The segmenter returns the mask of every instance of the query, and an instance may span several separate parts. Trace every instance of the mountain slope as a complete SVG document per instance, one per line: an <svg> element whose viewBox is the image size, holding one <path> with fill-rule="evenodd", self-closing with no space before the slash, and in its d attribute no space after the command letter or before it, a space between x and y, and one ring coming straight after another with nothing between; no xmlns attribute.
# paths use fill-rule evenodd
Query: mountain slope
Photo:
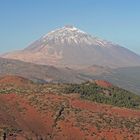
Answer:
<svg viewBox="0 0 140 140"><path fill-rule="evenodd" d="M11 75L23 76L23 77L27 78L36 82L54 82L65 83L63 82L70 83L79 83L87 81L87 80L96 79L106 80L118 86L136 93L139 94L140 94L140 82L139 84L140 78L140 67L131 67L115 69L112 69L108 67L99 66L95 65L87 68L88 69L77 70L73 70L69 68L57 68L53 66L41 65L34 64L26 62L19 61L17 60L13 60L2 58L0 58L0 76Z"/></svg>
<svg viewBox="0 0 140 140"><path fill-rule="evenodd" d="M12 60L3 58L0 58L0 76L7 75L17 75L22 76L31 80L39 82L69 82L73 83L74 82L78 83L87 80L87 78L78 74L77 72L71 69L67 68L57 68L53 66L41 65L34 64L20 61L16 60Z"/></svg>
<svg viewBox="0 0 140 140"><path fill-rule="evenodd" d="M120 87L136 93L139 94L140 94L140 68L139 66L135 67L124 67L120 68L112 69L108 67L98 66L99 65L94 65L92 66L91 66L81 70L79 70L83 75L92 79L101 79L101 80L103 79L109 81L115 85L119 86Z"/></svg>
<svg viewBox="0 0 140 140"><path fill-rule="evenodd" d="M117 91L123 91L123 96L117 96L121 94L116 91L115 96L107 94L106 90L112 93L109 88L105 89L91 83L86 83L83 85L77 85L80 90L76 90L77 88L72 88L72 92L79 91L79 94L75 93L69 94L65 94L60 91L62 85L57 84L57 90L60 92L51 92L56 88L56 84L49 84L43 85L39 84L35 84L31 89L25 88L18 90L18 93L12 92L9 91L9 87L4 87L2 91L8 90L8 93L2 92L0 95L0 139L4 139L2 137L5 133L6 140L64 140L95 140L125 140L123 139L132 140L140 140L140 109L129 109L125 108L124 100L128 100L126 104L130 105L131 102L137 105L136 102L140 103L139 101L140 97L135 95L131 96L121 89L117 89ZM96 100L105 97L109 103L119 103L114 106L102 104L96 102L102 102L102 100ZM120 97L120 100L110 100L110 98L117 99L117 97ZM92 101L85 100L86 96ZM40 90L34 90L34 86L38 89ZM121 103L122 108L116 106L120 105ZM83 96L81 100L80 93ZM72 85L70 83L70 90ZM15 88L12 85L11 88ZM89 94L84 94L87 92ZM100 91L96 89L102 90ZM103 94L103 96L99 95ZM14 89L17 90L17 88Z"/></svg>
<svg viewBox="0 0 140 140"><path fill-rule="evenodd" d="M50 32L33 43L23 50L5 54L1 57L8 58L17 59L25 61L30 62L41 64L58 66L65 67L63 66L74 67L85 67L98 64L96 65L115 67L135 66L140 65L140 56L134 53L129 50L122 47L118 45L92 36L72 26L66 26L64 27Z"/></svg>

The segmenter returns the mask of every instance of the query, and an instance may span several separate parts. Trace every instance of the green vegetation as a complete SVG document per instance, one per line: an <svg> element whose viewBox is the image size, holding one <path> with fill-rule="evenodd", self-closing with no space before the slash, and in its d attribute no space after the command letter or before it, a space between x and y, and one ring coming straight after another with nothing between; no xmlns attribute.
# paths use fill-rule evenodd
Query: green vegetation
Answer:
<svg viewBox="0 0 140 140"><path fill-rule="evenodd" d="M90 100L95 102L108 104L121 107L132 108L140 108L140 96L134 94L130 92L123 89L117 87L105 88L101 87L94 83L86 82L88 83L78 84L71 84L65 88L65 93L79 93L81 96L81 98Z"/></svg>
<svg viewBox="0 0 140 140"><path fill-rule="evenodd" d="M140 96L137 95L125 90L114 86L107 88L102 87L96 84L97 83L88 82L84 82L86 83L78 84L55 84L51 83L47 84L34 84L25 86L7 85L0 85L0 94L11 94L9 93L24 94L39 93L43 94L50 93L61 94L66 93L64 94L75 93L79 93L82 99L85 99L100 103L108 104L121 107L131 108L135 108L139 109L140 107Z"/></svg>

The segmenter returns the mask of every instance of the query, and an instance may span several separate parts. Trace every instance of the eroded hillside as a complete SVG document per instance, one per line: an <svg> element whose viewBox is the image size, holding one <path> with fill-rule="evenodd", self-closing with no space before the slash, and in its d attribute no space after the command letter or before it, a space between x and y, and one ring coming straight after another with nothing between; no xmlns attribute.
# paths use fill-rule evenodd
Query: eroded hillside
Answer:
<svg viewBox="0 0 140 140"><path fill-rule="evenodd" d="M21 140L83 140L125 140L140 140L140 109L133 109L121 108L109 105L101 104L94 101L94 102L80 97L82 96L78 93L68 93L70 94L63 93L64 89L72 88L68 85L51 84L39 85L31 83L30 82L27 84L28 90L23 88L21 82L19 86L16 81L14 87L13 84L10 91L9 89L11 85L6 85L6 81L5 83L0 85L1 90L0 99L0 130L1 138L5 133L7 140L14 140L12 139ZM16 90L19 88L21 90Z"/></svg>

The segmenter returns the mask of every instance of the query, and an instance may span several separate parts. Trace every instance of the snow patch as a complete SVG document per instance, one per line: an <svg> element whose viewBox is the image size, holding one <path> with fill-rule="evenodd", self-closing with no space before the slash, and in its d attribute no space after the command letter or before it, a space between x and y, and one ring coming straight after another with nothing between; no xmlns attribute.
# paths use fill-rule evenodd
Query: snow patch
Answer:
<svg viewBox="0 0 140 140"><path fill-rule="evenodd" d="M111 46L112 43L92 36L81 30L75 27L70 25L67 25L59 29L54 30L45 35L41 38L43 42L48 42L46 43L50 42L52 43L65 45L69 44L70 45L74 43L77 46L79 46L94 45L102 47L107 47Z"/></svg>

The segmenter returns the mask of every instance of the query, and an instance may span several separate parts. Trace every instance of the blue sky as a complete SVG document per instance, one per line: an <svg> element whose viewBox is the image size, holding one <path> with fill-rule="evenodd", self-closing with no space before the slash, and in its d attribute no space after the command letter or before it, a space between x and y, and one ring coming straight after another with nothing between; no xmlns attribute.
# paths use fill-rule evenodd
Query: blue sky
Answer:
<svg viewBox="0 0 140 140"><path fill-rule="evenodd" d="M67 24L71 24L91 34L113 42L121 45L134 51L140 55L140 0L0 0L0 53L2 53L27 47L30 43L39 38L43 35L52 30L63 26Z"/></svg>

